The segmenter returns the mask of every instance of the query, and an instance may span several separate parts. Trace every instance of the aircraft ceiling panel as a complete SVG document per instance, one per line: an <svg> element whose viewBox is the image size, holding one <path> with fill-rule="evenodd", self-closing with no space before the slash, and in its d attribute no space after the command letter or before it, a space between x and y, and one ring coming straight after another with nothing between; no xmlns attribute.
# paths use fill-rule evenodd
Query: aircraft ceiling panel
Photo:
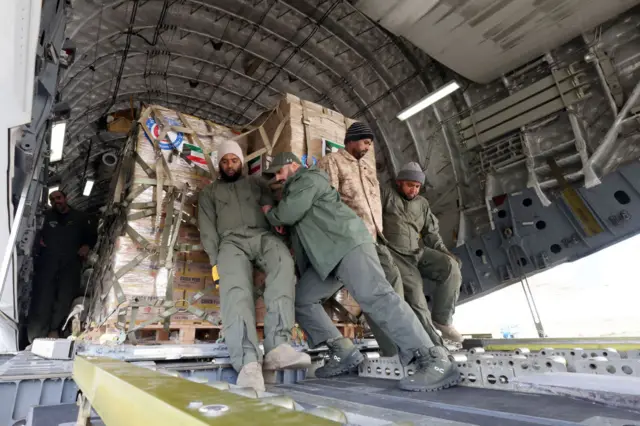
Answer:
<svg viewBox="0 0 640 426"><path fill-rule="evenodd" d="M405 37L433 58L465 77L478 83L487 83L505 73L597 26L638 4L639 0L619 0L615 1L593 0L473 0L357 0L355 5L372 19L394 34Z"/></svg>

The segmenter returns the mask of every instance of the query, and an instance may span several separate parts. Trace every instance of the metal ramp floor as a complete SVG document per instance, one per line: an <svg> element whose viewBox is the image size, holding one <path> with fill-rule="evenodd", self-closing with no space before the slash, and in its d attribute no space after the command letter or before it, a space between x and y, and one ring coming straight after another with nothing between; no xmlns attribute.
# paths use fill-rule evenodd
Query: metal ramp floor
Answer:
<svg viewBox="0 0 640 426"><path fill-rule="evenodd" d="M458 387L434 393L411 393L396 389L396 381L359 377L354 375L330 379L308 379L297 384L279 385L269 388L270 392L284 394L303 404L329 406L348 412L360 414L390 422L410 421L417 425L443 426L448 425L511 426L533 425L566 426L573 425L640 426L640 412L624 409L612 408L591 402L563 396L541 395L465 387Z"/></svg>

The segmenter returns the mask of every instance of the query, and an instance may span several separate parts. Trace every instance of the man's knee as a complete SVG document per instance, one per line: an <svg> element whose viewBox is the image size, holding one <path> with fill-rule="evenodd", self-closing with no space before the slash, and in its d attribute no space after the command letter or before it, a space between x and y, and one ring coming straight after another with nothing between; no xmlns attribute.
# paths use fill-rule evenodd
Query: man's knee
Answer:
<svg viewBox="0 0 640 426"><path fill-rule="evenodd" d="M439 285L447 281L452 274L455 274L455 270L459 268L458 263L451 257L444 253L432 250L428 253L425 253L425 257L428 256L428 259L424 259L420 262L419 267L421 274L422 275L435 282Z"/></svg>
<svg viewBox="0 0 640 426"><path fill-rule="evenodd" d="M355 299L364 309L364 306L372 307L387 303L396 296L399 300L400 297L394 290L390 283L384 277L380 277L372 282L368 282L366 286L358 286L358 288L349 289Z"/></svg>
<svg viewBox="0 0 640 426"><path fill-rule="evenodd" d="M267 275L272 274L284 273L293 276L295 275L294 270L294 261L288 250L274 249L274 252L264 258L265 260L261 266Z"/></svg>
<svg viewBox="0 0 640 426"><path fill-rule="evenodd" d="M447 281L449 285L457 289L461 286L462 278L461 269L459 265L454 259L450 259L451 265L450 272L448 276Z"/></svg>

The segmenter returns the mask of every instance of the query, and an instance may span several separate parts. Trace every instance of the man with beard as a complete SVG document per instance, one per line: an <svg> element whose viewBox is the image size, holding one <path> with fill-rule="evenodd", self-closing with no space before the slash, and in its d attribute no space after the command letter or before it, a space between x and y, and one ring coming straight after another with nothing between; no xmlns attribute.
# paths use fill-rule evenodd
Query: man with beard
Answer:
<svg viewBox="0 0 640 426"><path fill-rule="evenodd" d="M285 152L275 156L265 174L274 174L277 181L284 182L282 199L275 208L269 205L262 207L269 222L274 226L289 226L292 232L292 244L301 277L296 290L296 319L307 335L310 347L326 344L329 349L329 356L324 365L315 372L316 377L324 378L345 374L363 362L363 356L350 340L341 335L322 306L322 302L344 286L366 312L399 349L402 364L414 363L414 374L399 381L400 389L415 391L434 391L456 385L460 379L460 374L452 357L444 346L434 345L411 309L393 289L385 278L372 237L362 220L341 199L337 191L332 186L326 173L314 167L306 169L292 152Z"/></svg>
<svg viewBox="0 0 640 426"><path fill-rule="evenodd" d="M28 318L27 332L30 343L36 338L47 337L58 338L64 321L69 313L72 301L80 290L82 263L97 240L96 230L85 213L70 207L67 203L67 197L63 191L58 190L52 192L49 197L52 208L45 212L40 241L40 253L35 260L35 273L32 291L32 298Z"/></svg>
<svg viewBox="0 0 640 426"><path fill-rule="evenodd" d="M452 319L462 280L459 259L448 250L439 234L438 220L432 212L427 200L418 194L426 178L419 164L411 162L402 167L397 176L395 187L383 187L381 191L382 199L382 208L385 242L397 267L401 274L405 299L425 326L430 325L429 314L437 330L441 331L444 338L461 343L462 337L452 324ZM432 301L432 311L431 316L425 296L422 276L435 285L430 294Z"/></svg>
<svg viewBox="0 0 640 426"><path fill-rule="evenodd" d="M265 179L243 176L243 152L237 143L230 141L221 143L218 152L220 177L200 192L198 217L202 244L210 259L214 282L220 277L221 316L224 334L234 369L238 372L237 384L260 391L265 391L262 370L278 370L286 368L304 368L310 366L311 360L307 354L297 352L290 346L291 330L294 325L294 296L295 278L293 261L287 247L272 231L260 208L273 202ZM267 313L264 322L264 364L256 328L253 275L254 265L266 272L264 299Z"/></svg>
<svg viewBox="0 0 640 426"><path fill-rule="evenodd" d="M372 130L365 123L355 122L347 130L344 142L345 148L324 157L317 166L326 172L332 185L338 192L343 202L349 206L364 222L369 232L377 243L376 250L387 279L397 293L403 298L405 293L400 272L396 266L389 250L384 243L381 196L380 187L375 168L370 165L365 157L373 145L374 136ZM384 357L391 357L397 354L397 348L391 340L369 316L365 314L366 319ZM441 339L431 322L430 317L422 315L423 311L416 310L419 319L433 342L442 343ZM426 299L423 293L422 298Z"/></svg>

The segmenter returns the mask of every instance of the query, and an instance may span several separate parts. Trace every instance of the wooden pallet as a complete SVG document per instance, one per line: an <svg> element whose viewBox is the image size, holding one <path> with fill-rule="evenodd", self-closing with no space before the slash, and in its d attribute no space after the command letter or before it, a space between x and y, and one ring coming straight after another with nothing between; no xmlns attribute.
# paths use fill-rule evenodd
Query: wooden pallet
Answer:
<svg viewBox="0 0 640 426"><path fill-rule="evenodd" d="M136 335L140 343L167 344L173 343L186 344L192 344L197 341L202 342L214 342L219 338L220 334L221 326L211 324L205 321L195 320L183 320L179 321L172 321L169 327L169 331L166 331L163 324L159 323L150 325L137 331ZM343 336L352 339L361 337L362 332L359 325L347 323L335 323L336 326ZM96 331L99 333L107 333L116 329L115 323L108 323ZM264 324L259 322L256 327L259 340L264 340ZM306 339L305 333L300 330L301 336L295 333L294 339Z"/></svg>

